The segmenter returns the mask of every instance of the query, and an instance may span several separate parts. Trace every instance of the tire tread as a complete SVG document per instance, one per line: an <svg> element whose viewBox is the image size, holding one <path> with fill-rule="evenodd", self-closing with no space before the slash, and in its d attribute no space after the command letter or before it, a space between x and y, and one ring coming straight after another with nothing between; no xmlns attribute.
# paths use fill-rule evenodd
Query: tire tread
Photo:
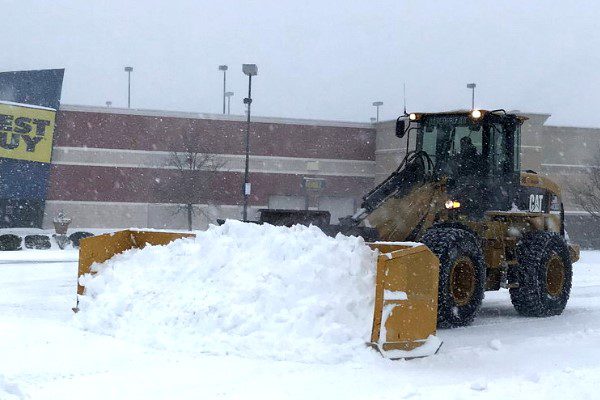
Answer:
<svg viewBox="0 0 600 400"><path fill-rule="evenodd" d="M485 289L485 264L481 247L475 235L463 229L451 227L434 227L427 231L421 240L440 260L440 286L438 292L438 328L451 328L469 325L473 320L483 300ZM471 303L462 308L467 311L458 316L447 294L443 289L449 278L451 264L456 255L452 252L465 251L475 265L478 278Z"/></svg>
<svg viewBox="0 0 600 400"><path fill-rule="evenodd" d="M569 297L572 283L572 265L569 250L564 238L554 232L540 231L527 233L518 244L516 254L519 265L512 267L509 271L509 278L512 283L519 283L518 287L510 289L511 301L516 311L523 316L538 317L544 317L561 314L565 307ZM542 279L542 274L545 278L546 260L555 251L563 260L565 267L565 279L563 293L558 301L550 301L545 290L545 283Z"/></svg>

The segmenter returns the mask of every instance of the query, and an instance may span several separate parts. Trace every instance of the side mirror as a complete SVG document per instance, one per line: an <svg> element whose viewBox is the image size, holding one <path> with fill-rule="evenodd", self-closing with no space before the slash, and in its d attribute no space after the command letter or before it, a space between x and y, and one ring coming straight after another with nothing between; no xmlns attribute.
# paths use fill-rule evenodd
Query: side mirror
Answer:
<svg viewBox="0 0 600 400"><path fill-rule="evenodd" d="M398 138L403 138L403 137L405 134L405 120L400 117L399 117L396 122L396 126L395 133Z"/></svg>

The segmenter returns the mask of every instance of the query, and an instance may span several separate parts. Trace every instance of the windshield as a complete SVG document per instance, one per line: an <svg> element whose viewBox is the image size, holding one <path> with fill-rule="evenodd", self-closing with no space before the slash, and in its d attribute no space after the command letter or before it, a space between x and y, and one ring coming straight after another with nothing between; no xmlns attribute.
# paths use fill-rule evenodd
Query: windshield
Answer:
<svg viewBox="0 0 600 400"><path fill-rule="evenodd" d="M485 172L484 157L487 157L487 149L483 147L484 130L489 131L485 126L473 124L467 116L433 116L424 119L419 132L417 147L428 154L432 161L436 170L449 175L459 174L464 175L472 175Z"/></svg>
<svg viewBox="0 0 600 400"><path fill-rule="evenodd" d="M462 115L432 115L423 118L418 131L416 149L426 152L434 165L434 170L438 173L450 176L499 176L520 170L519 148L520 126L502 120L486 121L475 123L469 117Z"/></svg>

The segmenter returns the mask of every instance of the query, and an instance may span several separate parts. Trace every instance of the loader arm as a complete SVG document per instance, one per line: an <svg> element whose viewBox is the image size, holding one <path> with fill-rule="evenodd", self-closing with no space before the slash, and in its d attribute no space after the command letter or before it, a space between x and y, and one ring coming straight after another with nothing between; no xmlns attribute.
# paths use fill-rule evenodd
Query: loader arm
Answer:
<svg viewBox="0 0 600 400"><path fill-rule="evenodd" d="M340 220L340 224L347 226L357 225L361 222L388 200L393 197L402 197L409 193L412 189L432 180L433 165L432 161L427 153L420 151L412 151L406 155L396 170L388 177L363 197L363 201L359 210L352 216Z"/></svg>

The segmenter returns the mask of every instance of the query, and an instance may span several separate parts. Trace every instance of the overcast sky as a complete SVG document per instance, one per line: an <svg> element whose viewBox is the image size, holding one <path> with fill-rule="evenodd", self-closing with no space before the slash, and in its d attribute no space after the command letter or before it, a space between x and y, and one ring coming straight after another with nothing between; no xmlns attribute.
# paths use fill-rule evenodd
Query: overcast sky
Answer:
<svg viewBox="0 0 600 400"><path fill-rule="evenodd" d="M260 73L253 82L253 115L364 121L375 115L372 101L383 100L382 119L392 119L402 112L402 85L406 82L408 111L436 111L470 107L470 92L465 85L476 81L476 107L502 108L553 114L551 124L600 127L600 1L481 1L312 1L292 1L90 0L3 0L3 70L66 67L62 103L103 106L108 99L116 106L125 106L127 99L125 65L132 65L132 107L217 113L221 111L222 75L217 65L228 64L228 90L234 91L231 113L244 114L242 101L248 80L241 72L241 63L257 63Z"/></svg>

